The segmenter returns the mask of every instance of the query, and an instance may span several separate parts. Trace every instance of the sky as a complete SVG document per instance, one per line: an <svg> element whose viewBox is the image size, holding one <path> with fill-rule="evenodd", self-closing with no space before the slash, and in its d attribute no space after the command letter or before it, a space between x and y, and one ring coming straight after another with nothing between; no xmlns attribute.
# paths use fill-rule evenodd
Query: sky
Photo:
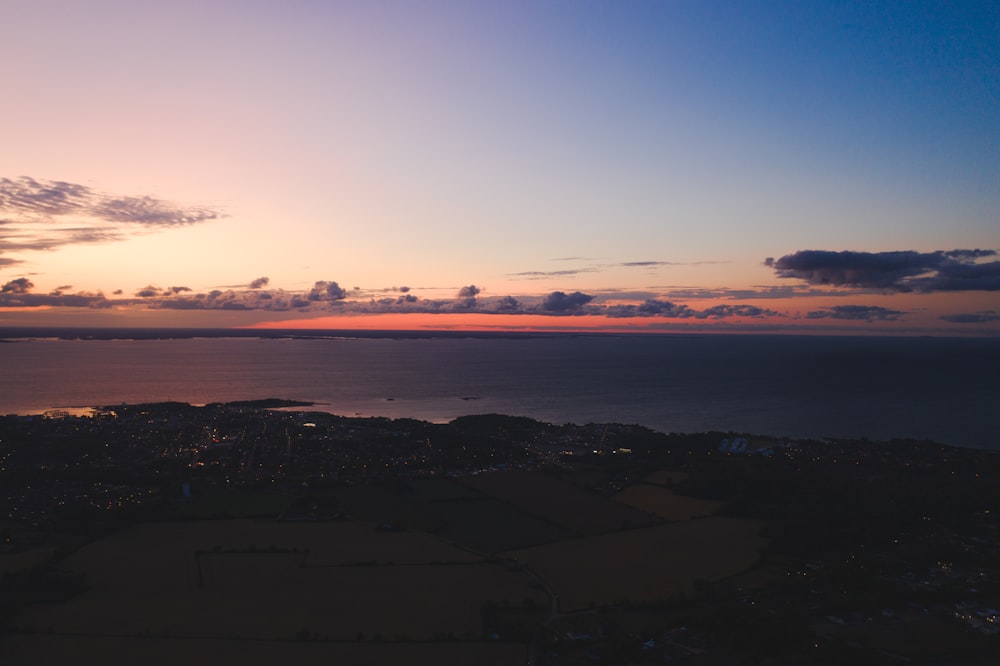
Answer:
<svg viewBox="0 0 1000 666"><path fill-rule="evenodd" d="M1000 336L1000 5L993 2L776 2L535 0L530 2L247 0L1 0L0 57L4 65L0 128L0 326L304 327L342 329L589 330Z"/></svg>

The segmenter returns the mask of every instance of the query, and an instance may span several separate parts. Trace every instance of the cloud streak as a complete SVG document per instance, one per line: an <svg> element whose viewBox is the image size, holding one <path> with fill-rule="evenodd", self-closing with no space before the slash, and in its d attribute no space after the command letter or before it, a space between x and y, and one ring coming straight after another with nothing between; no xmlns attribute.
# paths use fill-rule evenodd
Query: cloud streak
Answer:
<svg viewBox="0 0 1000 666"><path fill-rule="evenodd" d="M662 261L632 261L628 262L622 262L619 266L626 267L636 267L645 268L654 267L676 265L672 262Z"/></svg>
<svg viewBox="0 0 1000 666"><path fill-rule="evenodd" d="M0 178L0 255L29 251L52 250L62 246L116 242L137 235L160 229L191 225L218 219L226 216L221 211L207 207L183 207L149 196L117 196L99 192L87 186L63 181L46 181L23 177L18 179ZM22 259L0 256L0 266L22 263Z"/></svg>
<svg viewBox="0 0 1000 666"><path fill-rule="evenodd" d="M567 277L585 273L597 272L599 270L594 267L584 267L586 268L556 270L552 271L527 271L507 274L508 277L520 277L528 279L543 279L553 277Z"/></svg>
<svg viewBox="0 0 1000 666"><path fill-rule="evenodd" d="M987 310L971 313L965 313L945 315L939 316L940 319L951 323L964 324L981 324L996 321L1000 321L1000 314L994 310Z"/></svg>
<svg viewBox="0 0 1000 666"><path fill-rule="evenodd" d="M635 261L624 261L613 263L599 264L567 269L523 271L505 274L509 277L514 277L532 280L539 280L556 277L570 277L587 273L599 273L614 269L652 269L666 267L729 263L725 261L711 261L679 262L659 260L637 260ZM578 261L585 259L581 257L554 258L553 261Z"/></svg>

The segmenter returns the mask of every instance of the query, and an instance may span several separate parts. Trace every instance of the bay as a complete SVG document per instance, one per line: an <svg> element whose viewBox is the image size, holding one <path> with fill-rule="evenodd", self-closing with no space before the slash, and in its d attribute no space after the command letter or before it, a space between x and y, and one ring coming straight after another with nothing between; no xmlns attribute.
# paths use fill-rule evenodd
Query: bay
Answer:
<svg viewBox="0 0 1000 666"><path fill-rule="evenodd" d="M0 413L41 413L49 409L169 401L199 404L274 397L316 403L313 409L349 416L407 417L442 423L464 414L497 413L526 416L553 423L636 423L664 432L733 431L792 438L915 438L968 447L1000 448L996 433L1000 406L1000 341L991 339L887 338L722 335L672 336L559 335L511 337L403 337L388 333L363 337L202 337L170 339L19 339L0 346Z"/></svg>

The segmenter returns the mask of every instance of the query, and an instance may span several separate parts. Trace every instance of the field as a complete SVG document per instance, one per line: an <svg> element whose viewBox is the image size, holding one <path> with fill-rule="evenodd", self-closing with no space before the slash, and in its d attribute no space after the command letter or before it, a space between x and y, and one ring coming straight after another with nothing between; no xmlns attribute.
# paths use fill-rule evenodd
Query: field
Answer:
<svg viewBox="0 0 1000 666"><path fill-rule="evenodd" d="M411 664L415 666L519 666L525 663L525 645L491 642L447 642L425 643L362 642L276 641L183 638L69 636L43 634L4 637L0 643L0 657L5 665L70 664L77 666L105 666L109 664L140 664L152 666L239 664L243 666L261 666L277 664L292 664L304 666L382 666L386 664Z"/></svg>
<svg viewBox="0 0 1000 666"><path fill-rule="evenodd" d="M630 486L614 496L614 500L650 513L670 522L689 520L714 514L721 507L723 503L676 495L665 487L644 482Z"/></svg>
<svg viewBox="0 0 1000 666"><path fill-rule="evenodd" d="M574 532L538 517L512 504L448 481L416 482L395 488L367 485L355 485L338 490L336 499L354 518L403 526L428 532L447 540L466 545L482 552L491 553L545 543L574 536Z"/></svg>
<svg viewBox="0 0 1000 666"><path fill-rule="evenodd" d="M488 498L482 500L441 503L433 507L434 513L445 523L436 534L459 543L467 544L483 552L494 553L558 540L574 536L573 532L542 520L509 504Z"/></svg>
<svg viewBox="0 0 1000 666"><path fill-rule="evenodd" d="M386 532L377 530L375 524L349 521L316 521L286 522L267 520L222 520L218 521L184 521L141 524L82 548L64 563L64 567L85 570L95 586L112 584L124 576L142 577L159 572L195 572L194 553L198 551L218 551L285 550L308 551L307 564L315 566L366 563L422 564L436 562L470 562L480 558L418 531ZM115 562L114 568L108 569L108 562Z"/></svg>
<svg viewBox="0 0 1000 666"><path fill-rule="evenodd" d="M643 483L666 486L681 482L687 479L688 475L684 472L665 470L658 470L647 475L642 481Z"/></svg>
<svg viewBox="0 0 1000 666"><path fill-rule="evenodd" d="M625 505L611 501L598 494L578 487L567 481L548 474L537 472L510 471L509 472L482 474L463 479L463 483L483 493L507 502L548 522L561 526L581 535L590 535L619 530L625 527L636 527L656 523L656 519L648 514Z"/></svg>
<svg viewBox="0 0 1000 666"><path fill-rule="evenodd" d="M268 515L275 515L287 509L293 498L288 493L230 489L222 491L216 491L199 496L178 511L181 518L199 519L212 518L241 518Z"/></svg>
<svg viewBox="0 0 1000 666"><path fill-rule="evenodd" d="M758 521L717 517L707 518L564 541L505 553L526 564L548 581L559 598L560 610L569 611L624 601L655 601L690 593L698 580L718 580L743 571L756 562L766 542L758 533L763 524Z"/></svg>
<svg viewBox="0 0 1000 666"><path fill-rule="evenodd" d="M683 477L671 472L654 473L611 499L588 489L579 477L514 471L452 479L399 480L341 486L316 493L313 510L351 520L185 520L139 524L85 545L60 562L59 571L82 574L87 590L59 604L33 604L17 614L13 633L0 639L0 660L4 663L239 663L438 664L524 664L528 643L548 618L553 630L579 628L579 616L548 616L552 591L563 613L622 601L653 602L692 592L698 581L731 577L753 566L765 544L758 521L710 516L720 504L676 495L668 487ZM249 503L237 492L190 505L193 515L236 515L288 507L292 499L274 492ZM526 566L511 566L508 557Z"/></svg>
<svg viewBox="0 0 1000 666"><path fill-rule="evenodd" d="M5 574L23 571L42 564L52 557L55 551L55 547L39 547L16 553L4 552L0 554L0 576Z"/></svg>
<svg viewBox="0 0 1000 666"><path fill-rule="evenodd" d="M413 499L422 502L449 501L468 499L476 499L482 495L453 480L438 477L434 478L418 479L409 481L407 485Z"/></svg>
<svg viewBox="0 0 1000 666"><path fill-rule="evenodd" d="M376 532L374 525L348 522L294 523L239 521L145 524L86 546L63 562L62 569L84 572L91 589L62 604L33 606L19 618L18 625L50 629L56 633L167 637L341 640L371 639L398 640L443 638L476 639L482 638L482 609L486 602L545 605L545 593L532 587L530 575L510 571L499 563L479 562L475 556L419 532Z"/></svg>
<svg viewBox="0 0 1000 666"><path fill-rule="evenodd" d="M546 447L534 473L520 469L520 452L507 464L490 437L461 451L450 439L434 453L432 470L390 465L371 465L379 473L325 481L304 464L306 477L230 488L195 475L191 497L182 497L183 467L156 492L141 464L136 488L119 485L126 477L111 457L96 456L91 468L76 463L35 470L32 457L3 477L11 507L0 529L0 664L299 664L507 664L736 663L998 663L994 616L1000 594L1000 525L993 504L1000 464L993 452L959 450L913 442L795 442L780 457L715 455L715 434L680 438L682 454L549 456L560 448ZM143 492L144 504L120 510L111 505L126 492ZM454 455L466 475L435 473ZM384 458L394 462L405 445L394 434ZM379 441L373 437L364 453L377 461ZM66 437L66 461L78 445ZM272 431L282 448L285 429ZM489 465L508 472L480 474ZM275 456L276 470L291 461Z"/></svg>

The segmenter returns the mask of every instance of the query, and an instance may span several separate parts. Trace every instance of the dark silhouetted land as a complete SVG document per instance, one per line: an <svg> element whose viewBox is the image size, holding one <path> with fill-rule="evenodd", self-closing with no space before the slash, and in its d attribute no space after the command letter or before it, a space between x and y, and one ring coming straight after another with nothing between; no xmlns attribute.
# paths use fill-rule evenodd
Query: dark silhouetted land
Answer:
<svg viewBox="0 0 1000 666"><path fill-rule="evenodd" d="M193 407L179 402L98 409L93 417L0 417L0 489L7 508L0 520L2 663L242 663L575 664L579 663L796 664L889 663L992 664L1000 653L1000 537L997 520L1000 455L991 451L945 447L930 442L787 441L735 433L661 434L634 425L558 426L498 415L469 416L444 424L265 409L304 407L278 400Z"/></svg>

